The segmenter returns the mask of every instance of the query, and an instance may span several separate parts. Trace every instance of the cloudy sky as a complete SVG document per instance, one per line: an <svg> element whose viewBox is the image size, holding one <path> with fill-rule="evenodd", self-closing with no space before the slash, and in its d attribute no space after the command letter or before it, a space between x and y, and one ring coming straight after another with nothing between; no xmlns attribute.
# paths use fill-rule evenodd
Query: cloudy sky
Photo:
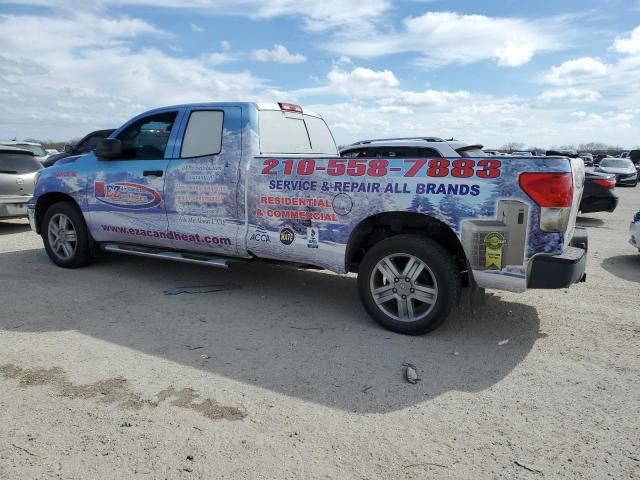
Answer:
<svg viewBox="0 0 640 480"><path fill-rule="evenodd" d="M640 145L640 0L443 1L439 0L151 0L0 0L0 137L36 138L61 140L80 136L96 128L116 127L135 114L157 106L188 102L250 100L295 102L323 114L340 144L373 137L419 135L451 136L495 147L514 140L541 147L597 141L630 147Z"/></svg>

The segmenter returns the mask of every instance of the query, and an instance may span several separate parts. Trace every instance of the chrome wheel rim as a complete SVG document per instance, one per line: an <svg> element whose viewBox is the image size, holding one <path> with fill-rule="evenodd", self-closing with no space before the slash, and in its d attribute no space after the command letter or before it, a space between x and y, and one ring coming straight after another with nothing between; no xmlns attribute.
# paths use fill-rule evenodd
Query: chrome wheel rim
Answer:
<svg viewBox="0 0 640 480"><path fill-rule="evenodd" d="M437 301L438 293L437 283L434 274L427 264L415 256L407 254L393 254L385 257L378 262L371 275L370 282L370 292L378 308L388 316L396 321L409 322L419 321L428 315Z"/></svg>
<svg viewBox="0 0 640 480"><path fill-rule="evenodd" d="M49 222L47 233L50 247L56 256L63 260L69 260L74 254L77 247L77 232L73 223L69 217L61 212L53 216Z"/></svg>

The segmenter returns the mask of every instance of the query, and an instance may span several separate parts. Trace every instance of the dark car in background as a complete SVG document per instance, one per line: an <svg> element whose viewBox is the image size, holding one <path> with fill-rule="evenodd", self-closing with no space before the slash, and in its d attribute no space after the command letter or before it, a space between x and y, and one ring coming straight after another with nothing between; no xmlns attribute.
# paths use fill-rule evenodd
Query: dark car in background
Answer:
<svg viewBox="0 0 640 480"><path fill-rule="evenodd" d="M635 187L638 183L638 173L635 166L630 158L605 157L601 160L596 170L598 172L611 174L615 174L617 185L623 185Z"/></svg>
<svg viewBox="0 0 640 480"><path fill-rule="evenodd" d="M616 179L615 175L591 172L587 171L585 174L585 182L583 194L579 209L581 213L608 212L613 212L617 206L618 202L618 197L615 192Z"/></svg>
<svg viewBox="0 0 640 480"><path fill-rule="evenodd" d="M114 132L114 129L106 129L104 130L99 130L91 132L81 139L75 146L69 145L65 145L65 151L57 154L52 155L42 164L46 167L49 167L53 165L58 161L64 158L71 156L84 154L94 150L100 141L106 138Z"/></svg>

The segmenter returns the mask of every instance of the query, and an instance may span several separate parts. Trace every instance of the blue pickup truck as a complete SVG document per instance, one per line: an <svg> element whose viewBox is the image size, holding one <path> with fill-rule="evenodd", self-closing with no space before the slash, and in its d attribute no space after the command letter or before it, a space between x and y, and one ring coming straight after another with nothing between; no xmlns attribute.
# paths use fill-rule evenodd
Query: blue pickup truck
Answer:
<svg viewBox="0 0 640 480"><path fill-rule="evenodd" d="M53 167L40 171L28 212L32 229L42 236L47 253L55 264L68 268L82 267L107 251L225 268L237 261L274 261L342 273L357 272L359 293L365 309L377 322L398 333L415 334L433 330L445 320L465 286L522 292L528 288L564 288L584 279L587 237L574 226L584 182L583 161L564 157L489 157L480 149L438 139L428 139L443 148L409 155L359 153L340 157L331 133L321 116L292 104L208 103L166 107L143 113L121 126L93 152L60 160Z"/></svg>

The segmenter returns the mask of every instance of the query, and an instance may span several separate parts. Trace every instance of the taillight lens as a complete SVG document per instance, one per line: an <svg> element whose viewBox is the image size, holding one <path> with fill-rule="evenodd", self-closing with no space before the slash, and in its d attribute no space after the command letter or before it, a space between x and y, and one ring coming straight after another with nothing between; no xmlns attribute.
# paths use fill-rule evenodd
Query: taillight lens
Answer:
<svg viewBox="0 0 640 480"><path fill-rule="evenodd" d="M604 187L605 188L609 189L613 189L615 186L615 180L604 178L600 179L593 179L594 183Z"/></svg>
<svg viewBox="0 0 640 480"><path fill-rule="evenodd" d="M521 188L541 207L551 207L562 208L571 206L573 197L573 182L571 173L530 172L520 174L519 183Z"/></svg>

